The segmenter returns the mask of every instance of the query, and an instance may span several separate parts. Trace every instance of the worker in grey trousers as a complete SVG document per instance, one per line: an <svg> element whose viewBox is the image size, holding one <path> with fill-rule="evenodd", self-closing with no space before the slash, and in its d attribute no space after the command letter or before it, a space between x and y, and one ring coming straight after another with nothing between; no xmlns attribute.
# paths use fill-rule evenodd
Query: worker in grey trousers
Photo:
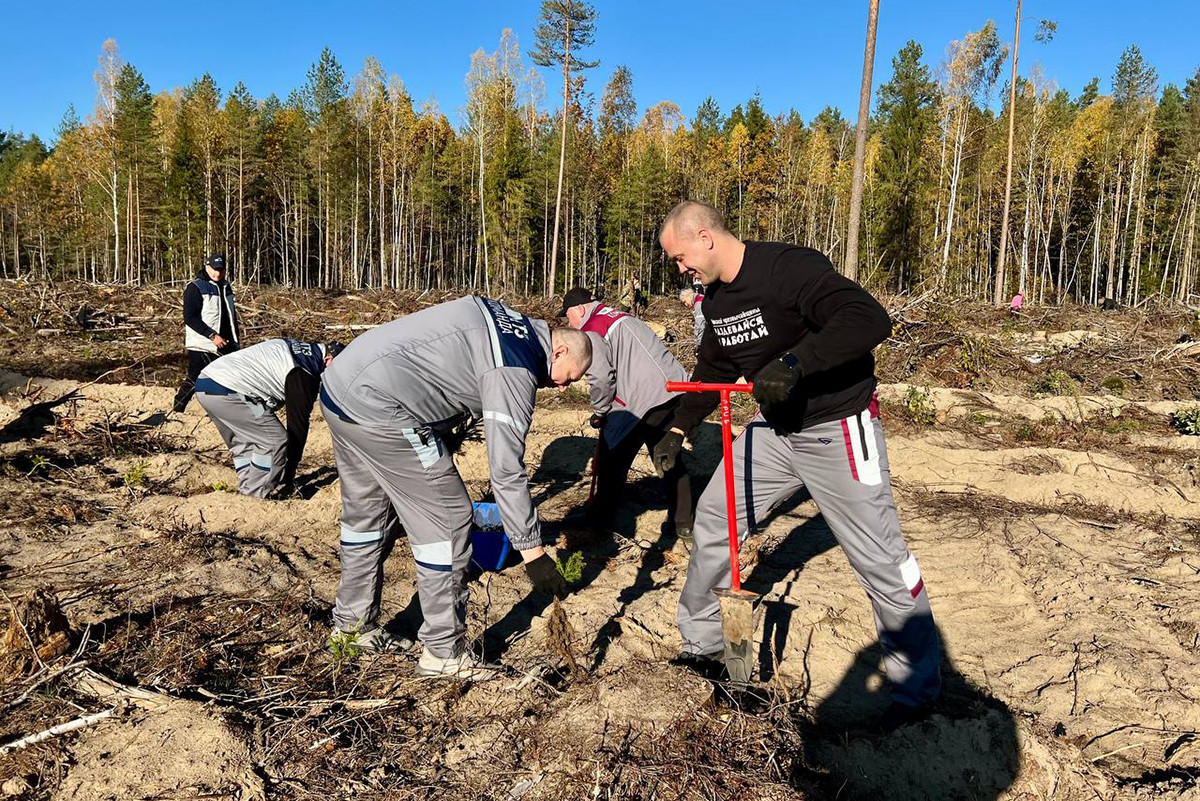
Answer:
<svg viewBox="0 0 1200 801"><path fill-rule="evenodd" d="M701 281L707 290L703 306L706 324L693 380L726 384L743 376L751 380L761 410L733 445L733 469L738 533L744 539L777 504L806 488L820 509L872 604L893 701L878 725L887 730L922 717L940 694L940 643L919 565L904 543L892 494L886 447L876 407L873 348L890 336L891 325L887 313L864 288L837 273L823 253L782 243L743 242L727 230L718 211L705 204L688 201L674 208L662 226L659 243L681 272ZM722 464L699 499L693 549L678 611L685 660L694 664L722 653L720 609L712 590L730 585L725 486ZM652 455L658 470L669 469L677 459L686 434L716 406L715 393L687 393L682 401L672 430Z"/></svg>
<svg viewBox="0 0 1200 801"><path fill-rule="evenodd" d="M578 286L565 293L561 314L572 328L583 331L593 342L593 359L587 375L593 412L592 426L598 430L600 439L592 468L596 476L596 491L589 509L568 516L568 520L603 530L612 527L632 463L643 446L651 451L667 431L680 397L666 391L666 381L687 381L687 373L656 334L640 319L595 300L587 289ZM665 529L687 543L691 541L693 518L690 478L681 460L663 480L667 498L667 519Z"/></svg>
<svg viewBox="0 0 1200 801"><path fill-rule="evenodd" d="M231 453L240 493L255 497L287 497L293 494L296 469L302 457L308 435L311 413L316 400L323 371L344 346L336 342L323 344L277 337L216 359L201 371L195 384L197 400L213 422ZM274 412L282 406L287 410L287 426L282 425Z"/></svg>
<svg viewBox="0 0 1200 801"><path fill-rule="evenodd" d="M680 290L679 297L680 301L689 311L693 318L693 326L695 347L698 354L705 326L702 304L704 299L703 286L698 283Z"/></svg>
<svg viewBox="0 0 1200 801"><path fill-rule="evenodd" d="M332 435L341 488L341 576L333 613L334 637L352 636L360 647L386 651L395 641L378 625L384 561L389 540L402 525L415 562L417 590L424 620L419 633L424 648L416 670L421 675L483 680L493 673L466 649L466 573L470 557L471 501L444 439L463 420L483 421L492 487L507 536L520 554L535 590L561 596L566 588L555 562L542 548L540 527L529 490L524 453L538 387L565 387L583 376L591 362L590 344L584 335L566 328L554 330L491 299L469 296L435 306L375 328L354 340L326 374L321 390L323 412Z"/></svg>

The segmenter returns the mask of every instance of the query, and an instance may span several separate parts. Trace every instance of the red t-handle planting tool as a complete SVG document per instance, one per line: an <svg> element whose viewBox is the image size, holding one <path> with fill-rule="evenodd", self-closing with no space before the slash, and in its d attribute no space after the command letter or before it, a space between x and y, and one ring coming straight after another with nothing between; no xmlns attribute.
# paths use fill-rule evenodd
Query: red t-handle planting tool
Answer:
<svg viewBox="0 0 1200 801"><path fill-rule="evenodd" d="M739 544L732 451L732 429L730 392L753 392L753 383L666 382L667 392L720 392L720 401L723 455L731 576L730 590L715 589L721 609L725 664L731 679L736 684L745 685L750 682L754 664L752 652L757 594L742 590L739 560Z"/></svg>
<svg viewBox="0 0 1200 801"><path fill-rule="evenodd" d="M735 593L741 590L740 570L738 556L739 551L733 466L732 461L732 430L730 392L753 392L753 383L740 383L667 382L666 386L667 392L708 392L715 391L720 393L720 417L722 432L723 458L725 479L728 530L732 577L731 588Z"/></svg>

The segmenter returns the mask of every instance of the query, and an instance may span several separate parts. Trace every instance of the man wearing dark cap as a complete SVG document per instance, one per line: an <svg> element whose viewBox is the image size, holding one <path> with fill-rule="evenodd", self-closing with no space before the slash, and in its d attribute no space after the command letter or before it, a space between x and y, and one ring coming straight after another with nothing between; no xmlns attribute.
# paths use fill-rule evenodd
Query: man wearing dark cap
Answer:
<svg viewBox="0 0 1200 801"><path fill-rule="evenodd" d="M188 374L177 391L173 407L175 412L183 412L195 391L195 382L201 371L219 356L238 350L240 341L233 289L226 279L226 264L223 254L213 254L208 257L206 264L184 291L185 346L188 356Z"/></svg>
<svg viewBox="0 0 1200 801"><path fill-rule="evenodd" d="M569 516L567 523L581 523L590 528L611 528L632 463L642 448L654 449L670 430L681 397L666 391L666 382L688 380L686 371L644 321L596 300L587 289L576 287L565 293L561 314L571 327L584 332L592 342L593 361L587 373L593 411L592 426L598 430L600 438L595 459L596 491L589 508ZM690 544L693 518L690 479L681 459L663 475L667 497L667 519L664 531Z"/></svg>

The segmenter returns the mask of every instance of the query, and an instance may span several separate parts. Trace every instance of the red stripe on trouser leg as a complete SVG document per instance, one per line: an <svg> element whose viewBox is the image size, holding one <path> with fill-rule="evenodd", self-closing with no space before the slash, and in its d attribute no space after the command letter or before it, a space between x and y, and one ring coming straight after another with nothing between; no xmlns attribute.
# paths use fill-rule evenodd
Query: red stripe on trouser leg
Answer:
<svg viewBox="0 0 1200 801"><path fill-rule="evenodd" d="M873 395L868 407L869 415L871 419L880 418L879 404L878 395Z"/></svg>
<svg viewBox="0 0 1200 801"><path fill-rule="evenodd" d="M911 596L915 599L919 595L922 590L924 586L922 578L910 591Z"/></svg>
<svg viewBox="0 0 1200 801"><path fill-rule="evenodd" d="M850 431L847 419L841 421L847 455L852 476L856 482L859 478L853 448Z"/></svg>

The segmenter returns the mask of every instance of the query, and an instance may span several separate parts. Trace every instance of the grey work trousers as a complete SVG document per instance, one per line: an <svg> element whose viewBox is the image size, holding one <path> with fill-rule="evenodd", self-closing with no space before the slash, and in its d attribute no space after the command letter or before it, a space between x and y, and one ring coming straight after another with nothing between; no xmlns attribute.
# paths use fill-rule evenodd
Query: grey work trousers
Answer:
<svg viewBox="0 0 1200 801"><path fill-rule="evenodd" d="M466 573L471 556L470 537L472 507L467 490L445 445L430 431L371 429L342 418L323 404L323 413L331 432L341 491L341 574L333 614L334 626L343 631L368 630L378 623L386 547L398 524L404 527L416 566L417 591L424 621L418 634L424 646L437 657L458 657L466 646Z"/></svg>
<svg viewBox="0 0 1200 801"><path fill-rule="evenodd" d="M914 706L935 699L940 693L940 642L917 561L909 552L903 538L890 485L890 474L882 427L872 408L846 418L819 424L793 434L775 431L759 414L733 444L733 466L738 532L742 541L770 509L806 487L817 504L871 602L894 700ZM680 601L678 619L685 653L712 656L722 652L720 610L713 589L729 587L731 579L723 461L699 499L694 529L694 545Z"/></svg>
<svg viewBox="0 0 1200 801"><path fill-rule="evenodd" d="M238 489L241 494L256 497L265 497L277 484L285 468L287 447L287 434L276 415L259 406L248 403L238 393L220 394L197 392L195 397L214 424L231 453L238 480Z"/></svg>

